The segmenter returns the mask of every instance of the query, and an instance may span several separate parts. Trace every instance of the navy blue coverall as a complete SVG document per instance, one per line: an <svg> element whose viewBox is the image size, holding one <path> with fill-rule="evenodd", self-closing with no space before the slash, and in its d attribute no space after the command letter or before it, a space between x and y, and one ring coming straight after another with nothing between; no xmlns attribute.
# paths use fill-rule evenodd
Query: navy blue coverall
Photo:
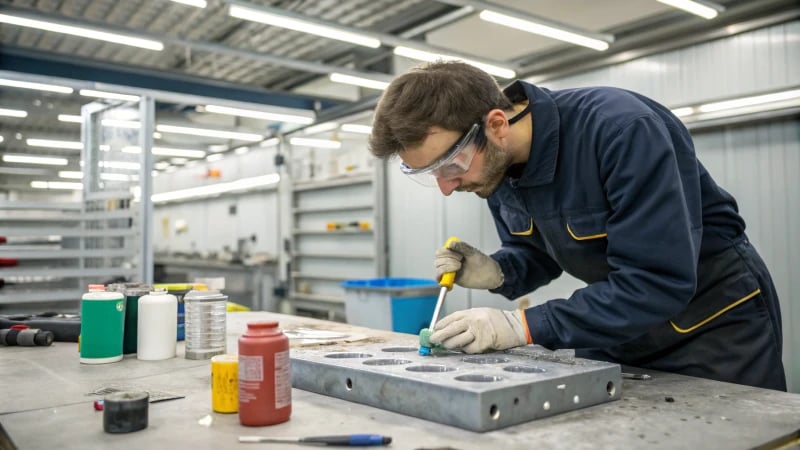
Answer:
<svg viewBox="0 0 800 450"><path fill-rule="evenodd" d="M773 389L787 390L781 357L782 347L781 318L777 295L765 264L746 237L735 199L717 185L696 157L689 131L667 108L646 97L620 89L604 87L550 91L519 80L504 90L513 103L528 101L534 123L530 156L524 167L515 167L488 200L503 246L493 256L502 269L506 282L493 291L513 300L551 281L564 271L589 284L566 299L555 299L524 311L533 342L550 349L575 348L577 356Z"/></svg>

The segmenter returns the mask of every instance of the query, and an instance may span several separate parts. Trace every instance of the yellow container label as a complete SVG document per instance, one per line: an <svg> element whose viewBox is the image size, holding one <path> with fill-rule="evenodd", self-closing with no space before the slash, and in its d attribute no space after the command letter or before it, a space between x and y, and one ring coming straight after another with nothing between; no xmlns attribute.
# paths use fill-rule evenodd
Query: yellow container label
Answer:
<svg viewBox="0 0 800 450"><path fill-rule="evenodd" d="M211 378L212 408L214 412L223 413L234 413L238 412L238 355L225 354L212 357L211 362Z"/></svg>

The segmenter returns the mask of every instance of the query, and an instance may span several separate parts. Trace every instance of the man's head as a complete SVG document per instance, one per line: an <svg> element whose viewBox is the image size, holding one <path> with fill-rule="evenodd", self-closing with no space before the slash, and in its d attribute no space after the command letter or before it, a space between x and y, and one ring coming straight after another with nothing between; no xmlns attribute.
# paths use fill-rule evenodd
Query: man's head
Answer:
<svg viewBox="0 0 800 450"><path fill-rule="evenodd" d="M509 126L504 112L511 109L512 105L493 78L481 70L460 62L437 62L419 66L394 80L386 90L376 109L369 149L376 157L385 158L397 155L403 160L402 171L418 180L424 177L438 184L445 196L454 191L471 191L482 197L488 197L500 183L511 161L511 156L501 144Z"/></svg>

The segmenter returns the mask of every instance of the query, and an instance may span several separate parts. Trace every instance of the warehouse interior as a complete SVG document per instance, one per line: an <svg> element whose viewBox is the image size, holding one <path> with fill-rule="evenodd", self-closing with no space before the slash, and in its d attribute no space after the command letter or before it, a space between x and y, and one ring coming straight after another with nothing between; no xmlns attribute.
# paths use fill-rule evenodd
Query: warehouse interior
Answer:
<svg viewBox="0 0 800 450"><path fill-rule="evenodd" d="M376 159L367 148L374 113L382 92L395 77L428 60L462 60L491 74L502 87L518 79L552 90L599 86L620 87L649 97L670 109L690 130L697 156L719 185L735 197L749 238L765 261L775 285L782 314L783 361L792 409L800 406L800 237L800 62L800 7L796 0L608 0L592 2L577 0L433 0L3 0L0 4L0 239L0 315L79 312L86 285L98 283L201 283L220 288L238 308L398 332L383 309L354 309L346 283L353 280L434 279L433 254L452 235L489 254L502 246L486 201L465 191L447 197L401 174L398 159ZM587 284L565 273L554 281L514 301L485 290L454 287L441 314L481 307L515 310L566 297ZM99 448L112 442L100 440L80 448ZM471 448L453 436L453 448ZM502 449L522 444L495 440ZM622 441L602 441L618 449Z"/></svg>

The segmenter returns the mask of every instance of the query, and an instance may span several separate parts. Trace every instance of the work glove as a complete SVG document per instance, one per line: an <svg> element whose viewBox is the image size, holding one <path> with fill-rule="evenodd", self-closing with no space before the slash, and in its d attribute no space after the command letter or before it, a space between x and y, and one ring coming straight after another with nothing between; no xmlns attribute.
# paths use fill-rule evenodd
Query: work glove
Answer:
<svg viewBox="0 0 800 450"><path fill-rule="evenodd" d="M463 241L452 241L447 248L441 248L437 249L434 263L437 274L437 279L441 279L443 274L456 271L455 283L465 288L480 289L494 289L503 285L504 277L499 265L494 259Z"/></svg>
<svg viewBox="0 0 800 450"><path fill-rule="evenodd" d="M475 308L452 313L436 323L433 334L430 335L430 342L434 344L441 344L444 348L452 350L460 350L471 354L484 352L488 350L503 350L532 343L525 319L522 311L507 311L490 308Z"/></svg>

